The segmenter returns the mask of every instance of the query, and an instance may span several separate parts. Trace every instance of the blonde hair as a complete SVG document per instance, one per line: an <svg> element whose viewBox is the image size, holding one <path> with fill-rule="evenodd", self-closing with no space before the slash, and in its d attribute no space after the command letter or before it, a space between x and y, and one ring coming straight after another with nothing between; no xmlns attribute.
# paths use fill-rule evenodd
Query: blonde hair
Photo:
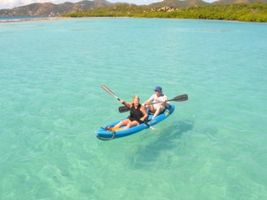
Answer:
<svg viewBox="0 0 267 200"><path fill-rule="evenodd" d="M134 95L132 100L135 101L133 100L137 98L139 102L140 100L139 96L135 95L135 97Z"/></svg>

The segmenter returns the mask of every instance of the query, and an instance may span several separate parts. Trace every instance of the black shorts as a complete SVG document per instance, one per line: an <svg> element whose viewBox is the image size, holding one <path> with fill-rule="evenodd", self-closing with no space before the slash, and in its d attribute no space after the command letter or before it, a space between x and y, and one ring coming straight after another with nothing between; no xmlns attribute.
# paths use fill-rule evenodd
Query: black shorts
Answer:
<svg viewBox="0 0 267 200"><path fill-rule="evenodd" d="M144 122L139 119L137 119L130 117L127 118L132 122L132 121L136 121L140 124Z"/></svg>

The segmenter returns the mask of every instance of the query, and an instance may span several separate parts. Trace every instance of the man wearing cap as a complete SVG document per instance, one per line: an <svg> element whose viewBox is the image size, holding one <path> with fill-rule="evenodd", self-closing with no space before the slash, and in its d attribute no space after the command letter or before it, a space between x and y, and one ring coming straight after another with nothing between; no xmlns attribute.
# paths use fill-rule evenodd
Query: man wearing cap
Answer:
<svg viewBox="0 0 267 200"><path fill-rule="evenodd" d="M167 96L163 94L162 89L162 87L158 86L156 86L154 90L155 91L155 95L154 93L145 103L145 106L149 108L150 112L154 113L153 118L151 119L153 119L165 109L167 100Z"/></svg>

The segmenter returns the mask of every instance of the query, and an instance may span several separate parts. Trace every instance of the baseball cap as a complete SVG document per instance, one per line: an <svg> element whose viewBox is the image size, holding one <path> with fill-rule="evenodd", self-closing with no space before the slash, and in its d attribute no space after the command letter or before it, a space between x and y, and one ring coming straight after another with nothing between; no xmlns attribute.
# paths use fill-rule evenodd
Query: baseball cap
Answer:
<svg viewBox="0 0 267 200"><path fill-rule="evenodd" d="M162 92L162 87L158 86L156 86L154 90L155 91Z"/></svg>

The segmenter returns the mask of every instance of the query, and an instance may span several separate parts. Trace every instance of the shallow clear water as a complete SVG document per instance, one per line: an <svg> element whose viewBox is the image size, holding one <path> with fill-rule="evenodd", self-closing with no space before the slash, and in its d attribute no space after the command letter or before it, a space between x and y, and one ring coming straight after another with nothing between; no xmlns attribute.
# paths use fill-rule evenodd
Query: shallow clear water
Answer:
<svg viewBox="0 0 267 200"><path fill-rule="evenodd" d="M267 125L267 24L214 21L186 20L106 18L83 19L13 23L0 24L0 158L0 199L8 200L65 199L97 200L108 199L150 199L157 200L172 199L197 200L202 199L221 200L267 199L267 137L266 133ZM176 112L165 121L155 126L156 130L149 129L132 136L107 142L98 140L95 136L95 129L127 114L118 114L117 107L121 105L99 87L103 82L116 92L119 97L129 101L134 94L140 95L142 102L151 95L155 85L161 85L169 98L185 93L189 94L189 101L176 103Z"/></svg>

